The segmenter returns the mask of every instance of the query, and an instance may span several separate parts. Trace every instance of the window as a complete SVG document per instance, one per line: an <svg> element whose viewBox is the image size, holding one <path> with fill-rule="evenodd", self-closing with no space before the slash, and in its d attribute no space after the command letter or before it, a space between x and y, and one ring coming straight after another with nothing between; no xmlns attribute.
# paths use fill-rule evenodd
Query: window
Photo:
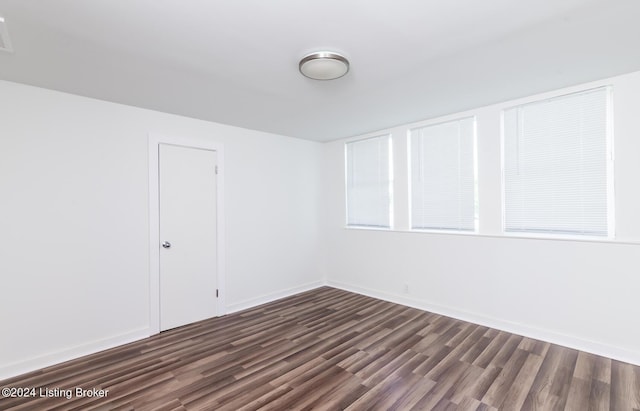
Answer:
<svg viewBox="0 0 640 411"><path fill-rule="evenodd" d="M612 220L612 155L609 110L610 88L600 88L510 108L503 112L504 196L504 227L506 232L518 232L594 236L612 236L613 227Z"/></svg>
<svg viewBox="0 0 640 411"><path fill-rule="evenodd" d="M424 229L466 231L475 231L477 223L475 148L475 118L472 117L410 130L410 155L411 229Z"/></svg>
<svg viewBox="0 0 640 411"><path fill-rule="evenodd" d="M391 228L392 202L391 186L392 178L391 155L391 139L389 135L377 137L346 143L345 147L346 157L346 187L347 209L347 225L353 226Z"/></svg>

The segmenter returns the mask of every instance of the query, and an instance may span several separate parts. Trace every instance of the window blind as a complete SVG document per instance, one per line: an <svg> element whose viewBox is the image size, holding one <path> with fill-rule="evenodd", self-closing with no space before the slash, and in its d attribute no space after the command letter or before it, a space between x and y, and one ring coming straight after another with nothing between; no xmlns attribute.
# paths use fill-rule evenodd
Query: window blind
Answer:
<svg viewBox="0 0 640 411"><path fill-rule="evenodd" d="M391 145L390 135L376 137L347 143L345 147L346 153L346 186L347 208L347 225L352 226L375 227L390 228L391 224Z"/></svg>
<svg viewBox="0 0 640 411"><path fill-rule="evenodd" d="M411 229L426 229L468 231L475 231L477 219L475 157L475 118L472 117L411 130L410 135L410 143L411 175L410 179L411 197Z"/></svg>
<svg viewBox="0 0 640 411"><path fill-rule="evenodd" d="M514 107L503 112L504 182L504 224L506 232L522 232L598 236L609 236L612 230L609 223L609 173L610 145L608 141L608 88L599 88L593 90Z"/></svg>

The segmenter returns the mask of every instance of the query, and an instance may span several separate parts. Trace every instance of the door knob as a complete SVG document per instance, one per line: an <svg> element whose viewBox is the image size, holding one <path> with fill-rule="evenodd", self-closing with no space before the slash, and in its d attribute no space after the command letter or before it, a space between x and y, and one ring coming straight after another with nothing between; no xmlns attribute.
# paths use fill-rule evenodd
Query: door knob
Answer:
<svg viewBox="0 0 640 411"><path fill-rule="evenodd" d="M167 248L167 249L171 247L171 243L167 241L165 241L162 243L162 247Z"/></svg>

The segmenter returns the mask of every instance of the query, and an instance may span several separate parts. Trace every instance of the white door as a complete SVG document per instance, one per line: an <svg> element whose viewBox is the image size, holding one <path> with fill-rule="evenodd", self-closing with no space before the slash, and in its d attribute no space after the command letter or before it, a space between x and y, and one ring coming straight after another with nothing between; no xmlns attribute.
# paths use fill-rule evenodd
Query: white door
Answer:
<svg viewBox="0 0 640 411"><path fill-rule="evenodd" d="M216 316L217 274L217 257L216 196L217 186L216 175L217 157L215 151L164 144L160 144L159 151L160 265L160 331L165 330Z"/></svg>

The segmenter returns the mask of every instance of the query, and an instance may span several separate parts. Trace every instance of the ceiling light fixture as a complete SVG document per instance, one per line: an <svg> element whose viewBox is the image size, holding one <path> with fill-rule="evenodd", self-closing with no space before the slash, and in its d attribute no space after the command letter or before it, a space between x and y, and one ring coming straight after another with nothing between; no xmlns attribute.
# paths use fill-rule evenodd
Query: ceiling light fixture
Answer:
<svg viewBox="0 0 640 411"><path fill-rule="evenodd" d="M349 70L349 61L343 56L334 52L322 51L309 54L302 58L299 64L299 70L306 77L317 80L331 80L339 78L345 75Z"/></svg>

